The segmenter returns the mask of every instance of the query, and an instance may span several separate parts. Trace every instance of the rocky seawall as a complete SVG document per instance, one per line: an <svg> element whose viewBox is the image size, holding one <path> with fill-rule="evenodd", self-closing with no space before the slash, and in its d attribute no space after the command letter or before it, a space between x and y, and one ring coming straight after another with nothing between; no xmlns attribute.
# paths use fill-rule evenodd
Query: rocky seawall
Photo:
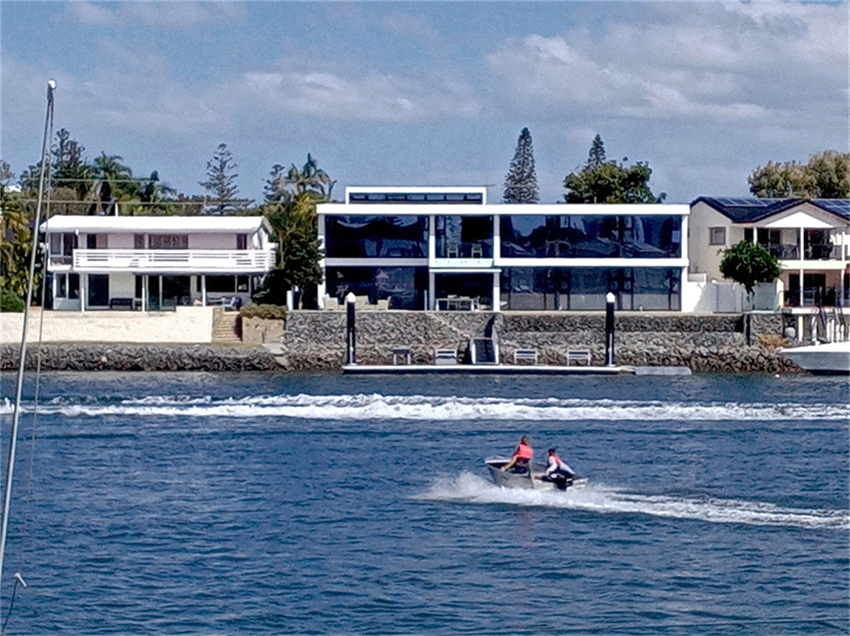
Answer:
<svg viewBox="0 0 850 636"><path fill-rule="evenodd" d="M222 371L230 372L253 371L268 371L280 369L271 353L262 347L221 347L204 345L92 344L44 344L40 346L29 344L27 348L26 368L34 371L41 356L41 370L48 371ZM0 371L17 370L20 356L20 345L2 345L0 349Z"/></svg>
<svg viewBox="0 0 850 636"><path fill-rule="evenodd" d="M243 345L239 346L192 345L51 343L40 345L42 370L121 371L340 371L345 361L346 317L344 312L297 311L280 320L242 318ZM394 347L409 347L414 364L433 364L434 349L456 348L459 362L469 359L469 343L471 338L491 338L498 342L499 361L510 365L516 349L536 349L540 364L565 365L567 349L589 350L594 366L605 362L604 315L597 314L498 314L482 312L442 312L364 311L357 315L357 363L391 365ZM615 364L625 366L687 366L694 372L752 373L798 373L802 370L779 354L777 348L791 344L782 337L784 325L782 315L664 315L635 313L616 316ZM0 345L0 371L18 369L19 344ZM39 346L28 345L27 369L35 369ZM261 345L275 344L276 355Z"/></svg>
<svg viewBox="0 0 850 636"><path fill-rule="evenodd" d="M589 350L594 365L603 365L605 360L604 314L529 313L499 314L480 312L422 312L364 311L356 316L357 364L392 364L393 348L408 347L414 364L433 364L434 349L457 348L459 361L467 360L470 338L494 338L498 343L499 359L502 364L512 363L516 349L536 349L540 364L564 365L568 348ZM803 371L778 353L778 348L791 344L782 337L784 325L782 315L666 315L633 313L618 315L616 320L615 363L624 366L687 366L694 372L764 373L798 373ZM346 317L344 312L294 312L281 321L273 339L264 341L281 345L277 363L287 370L338 370L344 365ZM262 329L247 319L243 324L243 336L248 341Z"/></svg>

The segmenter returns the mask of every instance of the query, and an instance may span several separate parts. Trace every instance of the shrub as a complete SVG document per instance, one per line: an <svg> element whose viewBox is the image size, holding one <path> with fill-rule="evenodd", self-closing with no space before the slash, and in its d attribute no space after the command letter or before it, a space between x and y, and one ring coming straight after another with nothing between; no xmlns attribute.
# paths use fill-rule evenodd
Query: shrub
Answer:
<svg viewBox="0 0 850 636"><path fill-rule="evenodd" d="M0 312L14 312L19 313L24 311L25 307L24 301L16 294L6 289L0 289Z"/></svg>
<svg viewBox="0 0 850 636"><path fill-rule="evenodd" d="M243 318L276 319L281 319L285 318L287 310L285 306L266 304L257 304L241 307L240 312Z"/></svg>

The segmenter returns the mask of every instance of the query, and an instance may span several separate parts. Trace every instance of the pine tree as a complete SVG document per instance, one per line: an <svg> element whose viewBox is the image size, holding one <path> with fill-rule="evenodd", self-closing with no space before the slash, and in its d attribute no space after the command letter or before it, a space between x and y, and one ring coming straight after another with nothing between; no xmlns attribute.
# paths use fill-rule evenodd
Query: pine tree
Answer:
<svg viewBox="0 0 850 636"><path fill-rule="evenodd" d="M207 162L207 180L199 184L204 187L212 201L212 205L207 208L204 214L211 214L224 215L238 210L245 206L234 200L238 192L238 187L235 183L237 173L232 172L237 166L233 160L232 155L225 143L220 143L212 159Z"/></svg>
<svg viewBox="0 0 850 636"><path fill-rule="evenodd" d="M592 142L588 157L587 165L597 167L603 165L606 161L606 154L603 141L600 135L597 133Z"/></svg>
<svg viewBox="0 0 850 636"><path fill-rule="evenodd" d="M503 203L537 203L539 199L539 194L533 154L532 138L528 127L522 129L518 141L514 157L510 165L509 171L505 178L503 197Z"/></svg>

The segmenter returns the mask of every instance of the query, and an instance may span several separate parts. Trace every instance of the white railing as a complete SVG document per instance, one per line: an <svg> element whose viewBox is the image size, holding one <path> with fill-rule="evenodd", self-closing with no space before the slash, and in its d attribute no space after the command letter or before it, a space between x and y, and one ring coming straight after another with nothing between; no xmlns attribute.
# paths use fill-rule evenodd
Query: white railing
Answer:
<svg viewBox="0 0 850 636"><path fill-rule="evenodd" d="M164 271L175 272L225 272L230 273L267 271L273 268L275 260L274 250L140 250L118 249L76 249L73 253L73 268L79 271L101 271L150 272Z"/></svg>

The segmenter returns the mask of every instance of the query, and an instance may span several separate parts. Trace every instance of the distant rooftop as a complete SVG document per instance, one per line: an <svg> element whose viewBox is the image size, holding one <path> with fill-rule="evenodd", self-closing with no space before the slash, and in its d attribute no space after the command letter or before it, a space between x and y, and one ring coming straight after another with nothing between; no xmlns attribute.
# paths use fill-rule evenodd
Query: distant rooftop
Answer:
<svg viewBox="0 0 850 636"><path fill-rule="evenodd" d="M716 197L700 197L693 201L691 205L701 201L709 205L729 218L736 223L747 223L756 222L776 214L803 204L808 203L846 220L850 220L850 199L824 199L754 198Z"/></svg>

